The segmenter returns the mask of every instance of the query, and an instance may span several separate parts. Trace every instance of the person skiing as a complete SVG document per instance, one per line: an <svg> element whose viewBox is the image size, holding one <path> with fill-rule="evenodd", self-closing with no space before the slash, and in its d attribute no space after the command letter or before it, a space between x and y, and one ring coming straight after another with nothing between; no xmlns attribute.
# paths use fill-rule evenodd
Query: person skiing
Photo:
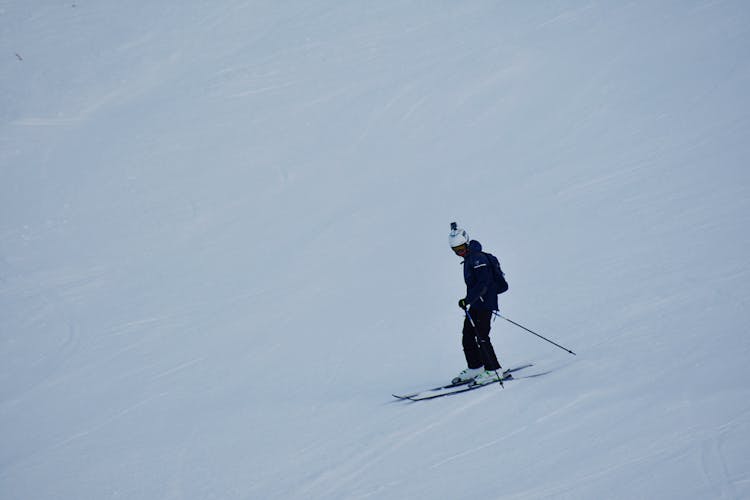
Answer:
<svg viewBox="0 0 750 500"><path fill-rule="evenodd" d="M486 384L501 379L502 371L489 337L493 312L498 310L498 299L488 258L482 251L482 246L478 241L470 239L466 231L460 228L453 222L449 238L450 245L456 255L463 258L463 273L466 286L466 296L458 301L459 306L465 313L462 334L462 344L468 368L462 370L451 382L460 383L470 381L471 384Z"/></svg>

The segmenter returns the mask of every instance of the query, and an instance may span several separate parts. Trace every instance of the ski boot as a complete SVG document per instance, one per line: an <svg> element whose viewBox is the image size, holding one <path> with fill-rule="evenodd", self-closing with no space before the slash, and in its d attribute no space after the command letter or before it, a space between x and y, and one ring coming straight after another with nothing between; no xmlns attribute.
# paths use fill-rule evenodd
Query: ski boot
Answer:
<svg viewBox="0 0 750 500"><path fill-rule="evenodd" d="M451 383L457 385L472 381L476 377L484 372L483 366L478 368L467 368L461 371L456 377L452 379Z"/></svg>

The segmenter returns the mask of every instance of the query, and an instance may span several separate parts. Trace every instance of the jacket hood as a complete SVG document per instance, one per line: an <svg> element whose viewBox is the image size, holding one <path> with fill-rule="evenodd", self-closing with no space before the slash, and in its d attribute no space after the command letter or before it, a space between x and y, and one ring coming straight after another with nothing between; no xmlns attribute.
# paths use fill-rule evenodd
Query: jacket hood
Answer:
<svg viewBox="0 0 750 500"><path fill-rule="evenodd" d="M469 243L468 250L469 248L469 253L476 252L480 252L482 251L482 247L481 243L476 240L471 240Z"/></svg>

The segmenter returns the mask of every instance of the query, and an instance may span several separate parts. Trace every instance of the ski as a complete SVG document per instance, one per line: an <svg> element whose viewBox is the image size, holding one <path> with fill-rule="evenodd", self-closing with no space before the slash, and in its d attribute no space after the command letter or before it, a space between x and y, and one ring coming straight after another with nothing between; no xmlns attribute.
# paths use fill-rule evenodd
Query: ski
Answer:
<svg viewBox="0 0 750 500"><path fill-rule="evenodd" d="M496 380L485 384L466 385L459 387L433 391L426 391L405 399L403 400L415 401L419 401L433 399L446 396L474 390L483 387L500 383ZM514 379L512 375L508 374L507 376L504 375L502 380L503 384L506 382Z"/></svg>
<svg viewBox="0 0 750 500"><path fill-rule="evenodd" d="M471 379L465 381L457 383L452 383L445 385L432 388L404 395L397 395L393 394L394 397L401 399L408 399L414 396L416 396L425 392L430 392L460 387L467 385L473 380Z"/></svg>
<svg viewBox="0 0 750 500"><path fill-rule="evenodd" d="M402 400L417 401L436 398L462 392L465 392L489 385L494 384L497 380L483 385L469 385L471 380L456 384L449 384L426 390L404 395L393 394L393 397ZM512 374L526 368L533 366L533 364L524 364L503 371L502 382L514 379Z"/></svg>

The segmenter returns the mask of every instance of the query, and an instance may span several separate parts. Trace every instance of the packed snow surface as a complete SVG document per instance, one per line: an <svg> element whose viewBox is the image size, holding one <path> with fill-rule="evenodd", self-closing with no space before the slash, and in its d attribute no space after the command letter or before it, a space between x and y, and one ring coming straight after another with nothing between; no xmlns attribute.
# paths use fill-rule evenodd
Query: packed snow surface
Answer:
<svg viewBox="0 0 750 500"><path fill-rule="evenodd" d="M750 57L750 4L744 1L332 1L245 0L160 2L0 0L0 432L0 498L4 499L542 499L750 499ZM464 295L460 261L446 244L452 220L500 258L511 288L501 299L501 314L577 352L576 357L501 319L494 322L492 339L504 367L534 362L522 380L425 402L398 402L390 395L444 384L464 367L457 300Z"/></svg>

